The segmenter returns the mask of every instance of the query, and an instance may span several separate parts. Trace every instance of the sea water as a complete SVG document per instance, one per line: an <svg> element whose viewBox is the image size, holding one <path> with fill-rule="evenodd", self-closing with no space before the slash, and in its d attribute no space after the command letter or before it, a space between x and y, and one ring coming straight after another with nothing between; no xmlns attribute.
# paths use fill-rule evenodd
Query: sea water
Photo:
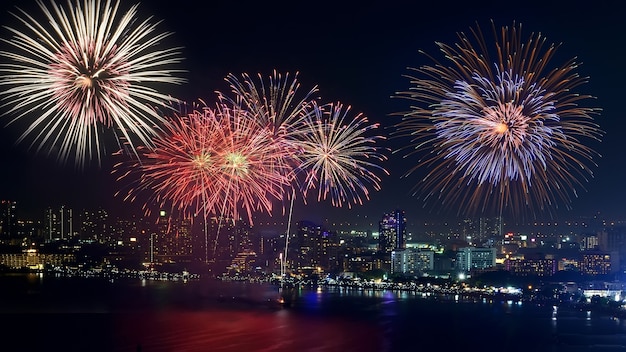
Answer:
<svg viewBox="0 0 626 352"><path fill-rule="evenodd" d="M0 317L2 321L0 350L7 351L199 351L454 351L626 351L626 321L614 317L528 302L426 295L404 291L365 290L341 287L307 287L283 288L265 283L225 282L207 278L185 281L167 281L132 279L73 278L48 276L40 274L5 274L0 277Z"/></svg>

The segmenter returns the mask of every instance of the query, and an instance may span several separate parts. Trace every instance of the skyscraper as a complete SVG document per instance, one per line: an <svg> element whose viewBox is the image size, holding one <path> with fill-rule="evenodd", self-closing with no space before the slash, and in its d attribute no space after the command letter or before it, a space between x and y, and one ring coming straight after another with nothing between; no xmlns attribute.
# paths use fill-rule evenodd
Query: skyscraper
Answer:
<svg viewBox="0 0 626 352"><path fill-rule="evenodd" d="M478 241L482 242L490 238L502 238L503 234L502 227L503 229L503 221L502 217L495 217L489 218L481 217L479 220L479 226Z"/></svg>
<svg viewBox="0 0 626 352"><path fill-rule="evenodd" d="M193 254L193 245L191 229L191 220L187 219L174 218L164 210L160 210L156 235L152 244L154 251L151 256L151 260L155 260L162 263L167 262L191 262Z"/></svg>
<svg viewBox="0 0 626 352"><path fill-rule="evenodd" d="M47 208L45 215L45 222L44 226L45 230L45 241L66 240L71 238L75 235L74 230L73 210L62 205L59 209Z"/></svg>
<svg viewBox="0 0 626 352"><path fill-rule="evenodd" d="M15 237L17 233L17 229L16 208L17 206L15 201L4 200L0 200L0 241L5 241L11 239Z"/></svg>
<svg viewBox="0 0 626 352"><path fill-rule="evenodd" d="M396 210L392 212L384 215L379 223L379 251L381 252L390 254L394 250L406 248L406 220L404 210Z"/></svg>
<svg viewBox="0 0 626 352"><path fill-rule="evenodd" d="M334 233L325 229L321 226L307 221L299 221L297 225L297 232L290 247L292 248L293 254L289 254L288 258L292 258L293 268L301 271L314 270L320 270L325 272L332 271L338 268L338 239Z"/></svg>

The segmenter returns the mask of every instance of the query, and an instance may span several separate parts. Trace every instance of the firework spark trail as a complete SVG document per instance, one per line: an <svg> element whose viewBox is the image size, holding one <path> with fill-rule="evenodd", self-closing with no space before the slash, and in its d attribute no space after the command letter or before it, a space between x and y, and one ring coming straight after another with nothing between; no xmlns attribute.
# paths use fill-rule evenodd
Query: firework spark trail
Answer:
<svg viewBox="0 0 626 352"><path fill-rule="evenodd" d="M284 171L278 173L271 161L276 155L286 152L273 144L270 130L259 126L247 111L221 104L213 108L201 101L193 105L190 112L174 115L164 131L154 138L154 148L139 147L139 160L128 159L115 165L113 172L118 174L117 181L126 182L125 193L119 191L116 196L122 195L125 200L133 201L143 194L149 196L143 207L147 215L155 204L160 209L171 209L189 218L202 215L206 226L211 214L219 219L226 218L237 220L241 211L246 214L251 225L254 211L272 212L272 200L281 199L283 189L290 182Z"/></svg>
<svg viewBox="0 0 626 352"><path fill-rule="evenodd" d="M369 185L376 190L380 189L380 178L375 172L388 173L379 163L387 159L382 149L377 143L386 138L372 133L379 127L379 123L369 123L367 118L361 114L349 118L351 107L338 103L322 105L313 104L313 113L309 115L305 122L307 127L306 131L297 142L303 150L302 163L299 168L306 173L305 191L316 188L318 192L318 202L330 198L332 205L338 207L346 205L350 207L354 204L362 204L364 199L369 199Z"/></svg>
<svg viewBox="0 0 626 352"><path fill-rule="evenodd" d="M296 197L296 191L303 189L299 176L297 167L301 164L301 149L292 141L307 132L302 130L306 127L305 120L312 110L310 107L313 102L319 99L317 85L303 93L298 78L298 72L291 77L289 73L282 74L275 72L265 79L261 74L255 79L245 72L239 77L230 73L225 79L230 86L232 95L218 92L219 99L234 106L238 106L251 112L259 125L270 129L273 142L277 148L284 151L284 153L278 153L272 162L277 172L286 172L286 177L290 180L288 189L283 192L290 201L286 235L286 240L281 272L285 271L289 241L293 204ZM283 202L283 214L287 210ZM303 201L307 202L304 196Z"/></svg>
<svg viewBox="0 0 626 352"><path fill-rule="evenodd" d="M18 13L13 15L26 29L6 28L13 36L2 41L15 51L0 51L0 56L9 60L0 64L0 85L4 86L0 93L10 114L16 114L7 124L25 120L29 125L18 139L18 143L32 137L31 147L37 145L37 152L47 148L49 154L56 150L58 161L66 162L73 153L76 164L80 166L95 157L99 163L106 149L101 139L104 130L112 130L119 142L123 139L134 153L139 145L152 146L151 139L157 132L159 125L166 122L156 110L159 106L170 110L170 104L176 100L159 92L151 84L181 84L185 80L174 76L182 71L172 68L181 61L179 48L157 49L160 42L169 37L171 33L155 34L157 24L151 24L149 19L137 22L137 5L132 6L124 15L118 16L119 2L88 0L74 4L69 0L66 8L52 2L50 8L39 0L37 2L46 20L37 19L18 8Z"/></svg>
<svg viewBox="0 0 626 352"><path fill-rule="evenodd" d="M281 173L277 173L269 162L276 154L284 152L272 143L269 130L259 127L246 111L219 104L213 109L202 102L193 107L191 112L173 116L165 131L154 138L154 149L141 147L139 160L115 164L114 173L121 174L116 178L121 181L131 174L140 174L139 180L124 196L125 200L134 200L140 192L153 194L145 206L147 213L152 203L181 212L185 217L196 216L202 211L221 216L237 219L241 209L253 224L252 215L255 211L272 212L272 200L282 198L281 190L289 180Z"/></svg>
<svg viewBox="0 0 626 352"><path fill-rule="evenodd" d="M217 92L220 100L225 100L236 106L240 106L254 114L261 125L269 127L277 135L288 135L293 129L297 129L303 119L308 113L307 107L319 98L315 96L319 89L315 86L303 94L298 93L301 86L298 80L298 72L291 77L289 73L281 74L275 71L265 79L260 73L255 81L248 73L242 73L240 78L233 74L229 74L225 79L230 86L234 97L230 96L221 92Z"/></svg>
<svg viewBox="0 0 626 352"><path fill-rule="evenodd" d="M218 153L215 148L213 142L224 138L224 132L212 109L198 109L194 107L191 112L173 117L162 134L154 139L154 149L142 146L137 149L140 156L139 160L130 159L115 165L114 172L120 173L116 180L120 181L138 173L139 178L123 197L133 202L140 193L146 191L148 198L144 205L145 213L149 215L154 202L161 209L170 209L181 213L185 217L193 217L201 214L214 212L216 203L220 200L218 190L221 186L220 171L217 158Z"/></svg>
<svg viewBox="0 0 626 352"><path fill-rule="evenodd" d="M492 22L495 40L494 50L490 50L479 27L472 29L473 39L463 33L459 34L459 43L452 45L436 43L448 62L444 64L431 57L435 65L425 65L413 70L415 75L408 75L412 86L410 90L398 93L396 97L407 99L415 103L396 126L395 136L411 138L409 146L396 151L410 149L405 157L415 154L426 155L405 176L421 168L429 170L421 183L416 186L415 194L423 195L425 202L438 201L445 205L458 204L460 213L481 213L507 208L516 214L533 213L555 207L561 202L568 207L577 191L593 174L590 166L597 154L583 143L584 139L599 142L603 133L592 118L600 109L578 106L591 96L576 94L574 89L588 81L575 72L579 65L571 59L562 66L549 70L547 66L557 48L554 44L544 49L545 38L535 33L525 43L521 34L521 26L503 27L499 34ZM490 59L495 52L495 60Z"/></svg>
<svg viewBox="0 0 626 352"><path fill-rule="evenodd" d="M309 91L302 92L297 72L291 78L289 73L281 74L275 71L265 79L260 73L256 79L244 72L240 78L233 74L229 74L225 79L230 86L232 95L221 92L217 92L219 99L232 105L237 106L250 112L260 126L271 129L272 138L277 147L285 151L276 155L273 162L279 172L286 171L292 180L292 185L297 188L299 182L294 172L297 166L301 164L300 156L301 152L292 139L299 138L303 133L303 129L307 127L304 122L312 110L310 106L320 98L315 95L319 92L317 86L312 87ZM286 194L293 193L286 190Z"/></svg>
<svg viewBox="0 0 626 352"><path fill-rule="evenodd" d="M282 200L283 196L283 189L290 184L289 174L290 170L284 166L276 165L275 159L286 158L289 152L273 141L271 130L258 125L255 118L247 111L236 107L229 107L219 104L218 114L226 129L226 138L221 142L220 151L222 176L228 184L232 191L224 195L224 199L231 198L226 214L232 214L234 218L238 217L238 208L245 210L252 225L252 212L258 210L270 213L272 209L272 199Z"/></svg>

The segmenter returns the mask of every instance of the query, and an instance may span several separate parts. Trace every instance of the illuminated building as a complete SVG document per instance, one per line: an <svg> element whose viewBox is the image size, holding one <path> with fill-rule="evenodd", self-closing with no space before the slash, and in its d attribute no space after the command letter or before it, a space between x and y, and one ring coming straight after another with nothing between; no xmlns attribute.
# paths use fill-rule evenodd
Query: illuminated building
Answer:
<svg viewBox="0 0 626 352"><path fill-rule="evenodd" d="M515 275L524 276L533 276L546 277L554 275L557 270L558 262L553 255L543 255L539 253L535 253L533 254L527 254L521 257L515 257L507 259L505 263L506 269Z"/></svg>
<svg viewBox="0 0 626 352"><path fill-rule="evenodd" d="M496 263L496 248L490 248L464 247L459 249L456 256L456 266L457 270L465 272L475 270L483 270L495 267Z"/></svg>
<svg viewBox="0 0 626 352"><path fill-rule="evenodd" d="M392 250L406 249L406 220L404 211L400 210L394 210L396 211L384 215L379 223L379 251L385 253L391 254Z"/></svg>
<svg viewBox="0 0 626 352"><path fill-rule="evenodd" d="M599 249L599 239L597 235L584 235L581 241L581 249L584 250L595 250Z"/></svg>
<svg viewBox="0 0 626 352"><path fill-rule="evenodd" d="M580 267L581 273L589 275L604 275L616 272L619 268L619 254L616 252L584 252L580 255L582 256Z"/></svg>
<svg viewBox="0 0 626 352"><path fill-rule="evenodd" d="M478 237L481 242L491 237L500 238L502 237L503 220L502 217L497 217L489 218L481 217L479 220L479 232Z"/></svg>
<svg viewBox="0 0 626 352"><path fill-rule="evenodd" d="M90 214L96 216L90 217L91 222L84 225L87 229L96 229L96 235L98 243L105 243L108 249L107 261L112 264L122 267L125 265L136 265L147 262L155 262L154 255L153 246L156 234L154 228L154 221L145 219L138 217L133 217L128 219L122 218L118 218L113 221L106 221L107 217L106 212L102 211Z"/></svg>
<svg viewBox="0 0 626 352"><path fill-rule="evenodd" d="M391 274L398 274L415 276L428 271L432 271L434 268L434 252L431 250L425 250L417 248L409 248L407 249L394 250L391 254Z"/></svg>
<svg viewBox="0 0 626 352"><path fill-rule="evenodd" d="M176 219L169 216L165 211L161 211L159 216L158 225L158 229L153 240L153 253L152 260L160 263L173 262L187 262L191 261L193 253L193 249L191 233L191 221L188 219Z"/></svg>
<svg viewBox="0 0 626 352"><path fill-rule="evenodd" d="M337 255L339 246L339 242L335 234L322 228L321 226L305 221L298 222L297 232L290 246L294 250L293 263L293 268L299 271L328 271L337 269L338 265L338 260Z"/></svg>
<svg viewBox="0 0 626 352"><path fill-rule="evenodd" d="M621 268L622 270L626 269L626 227L620 226L616 227L608 228L602 232L598 233L598 250L604 252L611 252L615 251L619 254L620 260L618 268Z"/></svg>
<svg viewBox="0 0 626 352"><path fill-rule="evenodd" d="M280 235L266 236L260 236L258 239L258 244L255 251L258 256L258 260L268 272L279 272L281 267L281 261L285 245L285 234Z"/></svg>
<svg viewBox="0 0 626 352"><path fill-rule="evenodd" d="M253 272L255 268L255 264L257 257L256 252L249 250L244 250L246 251L239 252L233 259L231 263L227 268L230 274L237 273L244 274Z"/></svg>
<svg viewBox="0 0 626 352"><path fill-rule="evenodd" d="M95 211L84 210L80 213L80 238L84 240L106 241L106 237L109 235L108 224L108 214L104 209L99 209Z"/></svg>
<svg viewBox="0 0 626 352"><path fill-rule="evenodd" d="M209 222L208 233L209 242L208 247L209 256L230 262L234 258L237 253L248 251L253 248L251 233L252 229L248 222L242 219L236 220L232 218L216 217L212 217Z"/></svg>
<svg viewBox="0 0 626 352"><path fill-rule="evenodd" d="M45 236L45 240L48 241L67 240L75 237L74 226L73 210L62 205L59 209L54 209L50 207L46 210L44 226Z"/></svg>
<svg viewBox="0 0 626 352"><path fill-rule="evenodd" d="M20 253L10 253L0 254L0 265L13 269L21 269L42 270L45 266L60 267L76 262L76 257L73 253L53 254L44 254L40 253L35 250L27 250Z"/></svg>
<svg viewBox="0 0 626 352"><path fill-rule="evenodd" d="M4 200L0 200L0 243L8 243L8 241L17 237L17 224L16 211L17 203L14 201Z"/></svg>
<svg viewBox="0 0 626 352"><path fill-rule="evenodd" d="M380 268L380 264L377 266L375 257L371 254L360 254L356 255L346 256L342 258L342 272L365 272Z"/></svg>

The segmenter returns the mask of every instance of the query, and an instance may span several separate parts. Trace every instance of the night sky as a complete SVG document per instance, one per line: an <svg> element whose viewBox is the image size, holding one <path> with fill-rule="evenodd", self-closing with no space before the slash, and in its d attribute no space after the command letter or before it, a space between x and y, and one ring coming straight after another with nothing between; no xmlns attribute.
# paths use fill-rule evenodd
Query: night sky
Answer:
<svg viewBox="0 0 626 352"><path fill-rule="evenodd" d="M199 98L214 102L216 90L227 90L223 78L229 73L270 74L275 69L279 72L298 72L303 91L316 85L324 102L340 101L383 125L383 134L389 134L400 118L391 114L408 109L409 101L390 98L395 92L408 89L410 83L402 75L408 73L407 68L432 63L418 49L439 57L436 41L452 44L457 40L457 32L466 31L477 23L491 39L490 19L498 26L521 23L525 39L533 32L541 32L550 43L562 43L550 67L561 65L575 56L582 64L576 72L591 78L578 91L598 98L585 104L603 109L596 121L606 133L601 143L591 146L603 156L596 160L595 177L571 204L572 210L561 208L555 212L557 221L598 214L609 219L625 219L623 200L626 195L626 184L622 181L626 158L623 145L624 103L622 84L626 81L623 50L626 45L626 32L623 27L623 12L607 1L522 1L467 1L459 2L431 1L425 6L416 1L399 2L389 1L349 6L336 1L286 2L248 2L220 1L197 5L196 1L144 1L139 6L139 19L153 16L154 20L162 20L160 30L174 32L166 44L181 47L188 84L178 87L170 86L168 93L183 100L193 101ZM59 165L52 159L28 149L28 143L14 145L19 132L9 127L0 129L0 199L17 200L24 212L65 204L77 208L102 206L116 212L134 212L140 205L124 203L113 195L118 186L110 173L113 160L105 158L101 166L92 165L83 170L76 169L73 164ZM411 189L418 181L417 176L401 177L417 160L389 154L389 161L384 164L391 176L383 177L382 190L374 193L365 205L333 210L329 202L319 203L312 198L306 207L299 205L293 217L316 221L347 222L377 222L383 214L397 208L404 209L408 218L428 220L444 218L453 219L458 209L446 208L439 212L423 209L421 201L411 194ZM15 24L7 12L17 4L37 16L41 15L34 1L9 1L2 4L1 22ZM407 141L393 139L387 146L392 149ZM125 10L136 2L123 0L121 8ZM274 217L284 218L278 206ZM3 29L1 38L8 38L8 32Z"/></svg>

